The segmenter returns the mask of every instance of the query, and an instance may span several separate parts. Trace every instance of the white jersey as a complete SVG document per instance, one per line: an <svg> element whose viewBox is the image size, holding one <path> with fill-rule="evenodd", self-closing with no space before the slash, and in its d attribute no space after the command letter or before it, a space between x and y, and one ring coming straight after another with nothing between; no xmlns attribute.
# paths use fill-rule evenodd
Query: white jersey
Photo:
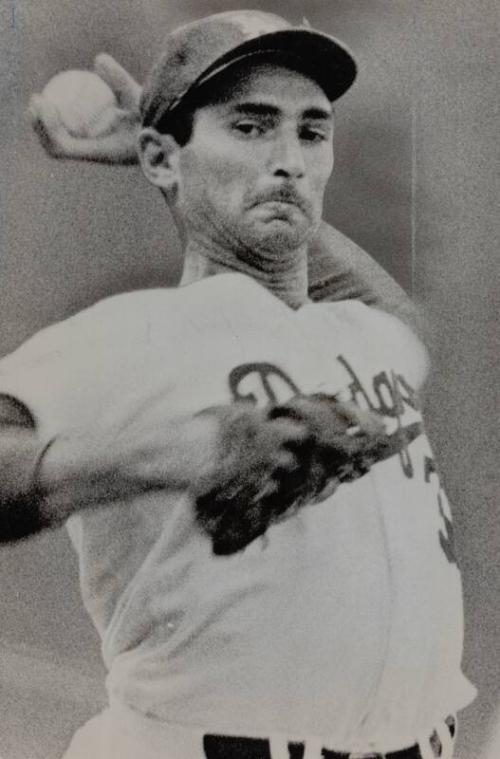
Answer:
<svg viewBox="0 0 500 759"><path fill-rule="evenodd" d="M461 672L463 626L460 576L453 552L451 515L422 426L417 394L426 372L425 351L410 331L395 318L354 302L307 305L294 312L248 277L226 273L181 289L148 290L116 296L40 333L0 364L0 392L9 392L27 403L46 439L99 419L122 432L137 413L155 423L158 413L189 414L208 406L246 399L261 405L286 400L295 393L328 392L384 413L394 450L359 480L341 485L326 501L302 509L233 556L216 556L195 521L189 494L149 493L97 512L84 512L70 519L68 528L79 557L83 600L101 636L111 700L169 724L198 727L225 734L316 736L338 750L396 749L412 744L447 716L468 704L476 693Z"/></svg>

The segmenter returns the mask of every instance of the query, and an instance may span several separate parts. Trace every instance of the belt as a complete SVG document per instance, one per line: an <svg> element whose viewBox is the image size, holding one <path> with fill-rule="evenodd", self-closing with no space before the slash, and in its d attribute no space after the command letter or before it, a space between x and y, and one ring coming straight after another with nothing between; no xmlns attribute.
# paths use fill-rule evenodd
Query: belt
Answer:
<svg viewBox="0 0 500 759"><path fill-rule="evenodd" d="M203 738L203 745L206 759L272 759L270 739L264 738L252 738L222 735L206 734ZM325 748L321 749L321 759L424 759L418 743L408 748L383 754L379 753L339 752ZM305 751L305 742L288 742L289 759L304 759ZM442 745L437 730L429 738L429 745L436 759L442 755ZM455 718L449 717L445 722L452 739L455 734Z"/></svg>

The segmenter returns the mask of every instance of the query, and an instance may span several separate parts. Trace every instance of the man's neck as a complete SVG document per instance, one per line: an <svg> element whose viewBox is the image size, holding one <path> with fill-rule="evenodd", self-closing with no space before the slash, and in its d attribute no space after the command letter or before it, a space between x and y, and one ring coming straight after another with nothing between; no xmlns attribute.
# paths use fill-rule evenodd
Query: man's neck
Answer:
<svg viewBox="0 0 500 759"><path fill-rule="evenodd" d="M247 275L263 286L293 309L297 308L308 301L307 246L286 253L277 260L265 253L247 252L239 258L233 251L229 252L220 248L210 247L190 239L185 246L184 266L180 286L187 285L207 277L223 273L236 272Z"/></svg>

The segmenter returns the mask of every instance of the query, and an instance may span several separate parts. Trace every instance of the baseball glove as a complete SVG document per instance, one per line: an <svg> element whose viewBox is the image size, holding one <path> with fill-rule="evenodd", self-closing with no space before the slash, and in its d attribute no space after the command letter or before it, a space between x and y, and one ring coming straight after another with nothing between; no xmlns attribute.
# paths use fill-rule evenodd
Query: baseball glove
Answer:
<svg viewBox="0 0 500 759"><path fill-rule="evenodd" d="M355 405L342 403L328 395L296 396L286 403L263 410L231 407L206 410L218 415L220 426L220 462L210 479L197 483L195 490L196 517L203 530L211 537L214 554L231 554L243 549L257 537L264 534L270 525L290 515L304 505L322 500L332 493L340 483L354 480L368 471L376 457L377 447L384 438L384 425L375 414L358 409Z"/></svg>
<svg viewBox="0 0 500 759"><path fill-rule="evenodd" d="M258 536L264 533L278 511L282 511L291 506L295 496L290 486L306 457L305 451L309 444L309 433L304 423L290 418L273 418L267 409L259 409L247 404L235 404L231 406L206 409L202 414L215 414L219 427L217 448L218 458L211 472L196 478L192 489L195 502L196 518L203 531L211 537L214 554L231 554L242 549Z"/></svg>
<svg viewBox="0 0 500 759"><path fill-rule="evenodd" d="M352 402L341 402L334 396L324 394L297 395L286 403L272 408L270 412L271 419L286 418L305 424L310 434L306 451L308 458L305 466L307 474L301 487L298 483L296 490L301 492L299 496L302 500L321 500L331 494L341 483L354 481L368 472L386 441L385 426L381 416L371 411L362 410Z"/></svg>

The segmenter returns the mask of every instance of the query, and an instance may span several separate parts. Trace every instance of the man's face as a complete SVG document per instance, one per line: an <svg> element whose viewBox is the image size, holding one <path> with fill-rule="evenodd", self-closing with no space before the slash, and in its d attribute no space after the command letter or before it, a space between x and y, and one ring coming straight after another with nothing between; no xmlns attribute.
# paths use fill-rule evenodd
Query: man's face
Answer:
<svg viewBox="0 0 500 759"><path fill-rule="evenodd" d="M333 119L331 105L320 87L308 77L282 66L248 63L232 72L232 87L226 87L222 99L196 110L191 140L178 151L176 166L178 181L177 205L188 236L208 245L219 245L240 255L252 251L276 254L296 249L309 241L321 221L324 191L333 167Z"/></svg>

